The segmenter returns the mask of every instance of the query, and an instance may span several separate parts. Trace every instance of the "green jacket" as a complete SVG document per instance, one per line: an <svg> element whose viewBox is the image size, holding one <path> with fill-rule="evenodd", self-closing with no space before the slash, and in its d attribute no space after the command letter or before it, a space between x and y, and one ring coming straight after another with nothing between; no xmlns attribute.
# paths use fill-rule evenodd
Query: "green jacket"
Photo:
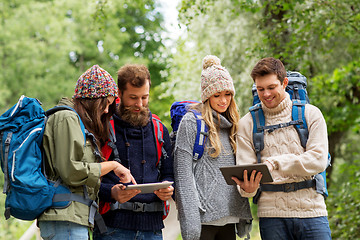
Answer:
<svg viewBox="0 0 360 240"><path fill-rule="evenodd" d="M49 179L56 181L60 177L63 183L69 187L72 192L83 196L83 185L86 185L89 196L92 200L96 200L100 184L101 164L97 163L93 151L93 147L90 140L87 140L84 148L84 136L79 123L79 119L76 113L66 110L56 112L56 113L50 116L46 125L43 140L44 149L47 160L46 165L46 169ZM38 219L38 221L67 221L76 223L82 225L94 227L88 223L89 211L89 206L76 202L72 202L68 207L61 209L47 209ZM67 105L73 107L73 103L64 97L59 103L59 105Z"/></svg>

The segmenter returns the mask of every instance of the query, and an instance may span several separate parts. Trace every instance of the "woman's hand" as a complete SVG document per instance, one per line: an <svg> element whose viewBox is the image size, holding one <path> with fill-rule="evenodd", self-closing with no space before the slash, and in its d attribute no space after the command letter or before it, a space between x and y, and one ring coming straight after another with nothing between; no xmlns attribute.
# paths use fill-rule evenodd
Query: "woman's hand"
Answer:
<svg viewBox="0 0 360 240"><path fill-rule="evenodd" d="M131 183L136 184L136 182L134 178L130 172L131 171L119 163L117 162L115 163L118 163L114 170L113 170L116 175L120 178L120 182L126 183L133 182Z"/></svg>
<svg viewBox="0 0 360 240"><path fill-rule="evenodd" d="M120 178L120 182L124 183L128 183L131 182L134 184L136 184L136 182L134 178L130 172L130 170L125 167L118 162L116 161L106 161L100 163L101 167L101 176L103 176L107 174L108 172L112 171Z"/></svg>
<svg viewBox="0 0 360 240"><path fill-rule="evenodd" d="M256 191L259 187L261 178L262 178L262 173L260 172L256 172L256 170L253 170L251 174L249 180L247 170L244 170L244 181L240 181L238 178L234 177L231 178L237 183L235 184L239 185L245 192L250 193L252 193Z"/></svg>

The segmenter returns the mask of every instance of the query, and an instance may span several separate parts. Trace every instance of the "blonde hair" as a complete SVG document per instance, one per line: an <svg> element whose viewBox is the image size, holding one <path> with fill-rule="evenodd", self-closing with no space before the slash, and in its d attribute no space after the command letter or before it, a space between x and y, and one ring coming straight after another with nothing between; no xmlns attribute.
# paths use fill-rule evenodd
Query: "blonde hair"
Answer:
<svg viewBox="0 0 360 240"><path fill-rule="evenodd" d="M208 138L210 142L210 147L209 151L210 153L209 155L214 158L218 157L221 151L222 145L219 136L220 113L217 114L219 123L217 126L214 122L214 118L212 113L213 111L208 100L204 101L206 102L193 105L192 109L199 111L201 114L203 119L208 127L208 134L209 132ZM236 137L238 129L238 123L240 118L234 98L233 93L231 96L231 100L230 104L228 108L224 113L224 117L232 123L232 126L230 130L229 138L234 154L236 151Z"/></svg>

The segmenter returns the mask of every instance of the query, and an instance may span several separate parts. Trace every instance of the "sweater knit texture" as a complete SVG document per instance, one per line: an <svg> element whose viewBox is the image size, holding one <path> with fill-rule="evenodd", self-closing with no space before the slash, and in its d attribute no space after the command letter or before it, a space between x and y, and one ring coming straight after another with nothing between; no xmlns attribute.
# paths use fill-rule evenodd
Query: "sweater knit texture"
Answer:
<svg viewBox="0 0 360 240"><path fill-rule="evenodd" d="M180 124L177 136L174 152L174 168L176 187L176 199L180 221L182 238L185 240L194 240L200 238L201 228L201 224L214 225L224 225L228 223L238 223L237 227L240 236L245 234L250 230L252 218L249 205L248 199L241 197L235 185L227 185L220 171L220 167L235 165L235 157L230 143L229 136L230 129L232 125L226 118L220 115L220 124L218 124L217 115L214 111L213 113L215 124L219 125L219 135L222 146L222 150L219 156L215 158L210 157L208 152L209 142L207 140L204 154L201 159L193 162L193 149L197 130L196 119L192 112L188 112L183 118Z"/></svg>
<svg viewBox="0 0 360 240"><path fill-rule="evenodd" d="M171 145L168 130L163 125L164 132L163 136L164 142L164 147L168 157L162 156L160 171L156 165L157 161L157 151L152 121L144 127L134 127L129 124L116 115L114 115L114 121L116 137L116 144L121 162L125 167L129 168L137 183L150 183L166 181L174 181L173 172L173 161L171 151ZM103 215L104 220L106 225L110 227L130 230L145 231L156 231L161 230L164 226L162 218L163 212L135 212L128 210L112 210ZM119 183L119 179L112 171L102 178L99 194L100 200L107 202L115 202L111 197L111 188L115 185ZM162 202L153 192L149 194L139 194L128 201L131 202L138 202L143 203ZM113 156L109 157L111 161Z"/></svg>
<svg viewBox="0 0 360 240"><path fill-rule="evenodd" d="M271 133L265 132L264 139L264 148L261 154L261 162L269 161L274 168L272 174L274 181L272 184L279 184L295 182L299 182L311 179L315 175L325 170L327 165L328 149L328 144L326 123L320 110L316 107L306 103L305 110L305 117L308 127L309 135L305 150L301 145L300 139L298 134L293 126L277 129ZM313 187L292 192L262 192L258 204L258 217L298 218L307 218L323 216L327 216L327 212L325 202L323 196L317 192ZM240 120L238 136L237 164L242 164L257 163L256 155L253 145L253 122L250 112ZM262 103L262 107L265 117L265 125L272 125L291 121L292 103L288 94L286 97L277 107L269 109ZM252 197L254 193L249 194L240 189L241 196Z"/></svg>

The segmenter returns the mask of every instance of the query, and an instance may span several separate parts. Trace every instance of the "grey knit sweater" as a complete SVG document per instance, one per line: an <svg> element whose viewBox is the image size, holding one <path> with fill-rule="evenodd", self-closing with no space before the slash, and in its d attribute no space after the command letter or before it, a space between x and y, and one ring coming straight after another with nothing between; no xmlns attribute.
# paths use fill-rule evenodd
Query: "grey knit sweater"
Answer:
<svg viewBox="0 0 360 240"><path fill-rule="evenodd" d="M247 198L242 198L235 185L227 185L219 169L221 167L235 165L235 156L233 153L229 138L229 134L232 124L224 117L220 115L219 135L223 149L217 158L210 157L206 147L203 157L195 162L192 159L193 150L196 134L196 120L194 114L190 112L184 116L177 133L177 137L174 152L174 170L176 186L176 200L181 228L182 238L185 240L196 240L200 238L201 228L201 224L216 225L224 225L230 223L237 223L238 235L242 237L248 233L251 229L251 222L252 218L248 200ZM215 123L218 124L216 113L213 112ZM210 145L208 140L206 146Z"/></svg>

